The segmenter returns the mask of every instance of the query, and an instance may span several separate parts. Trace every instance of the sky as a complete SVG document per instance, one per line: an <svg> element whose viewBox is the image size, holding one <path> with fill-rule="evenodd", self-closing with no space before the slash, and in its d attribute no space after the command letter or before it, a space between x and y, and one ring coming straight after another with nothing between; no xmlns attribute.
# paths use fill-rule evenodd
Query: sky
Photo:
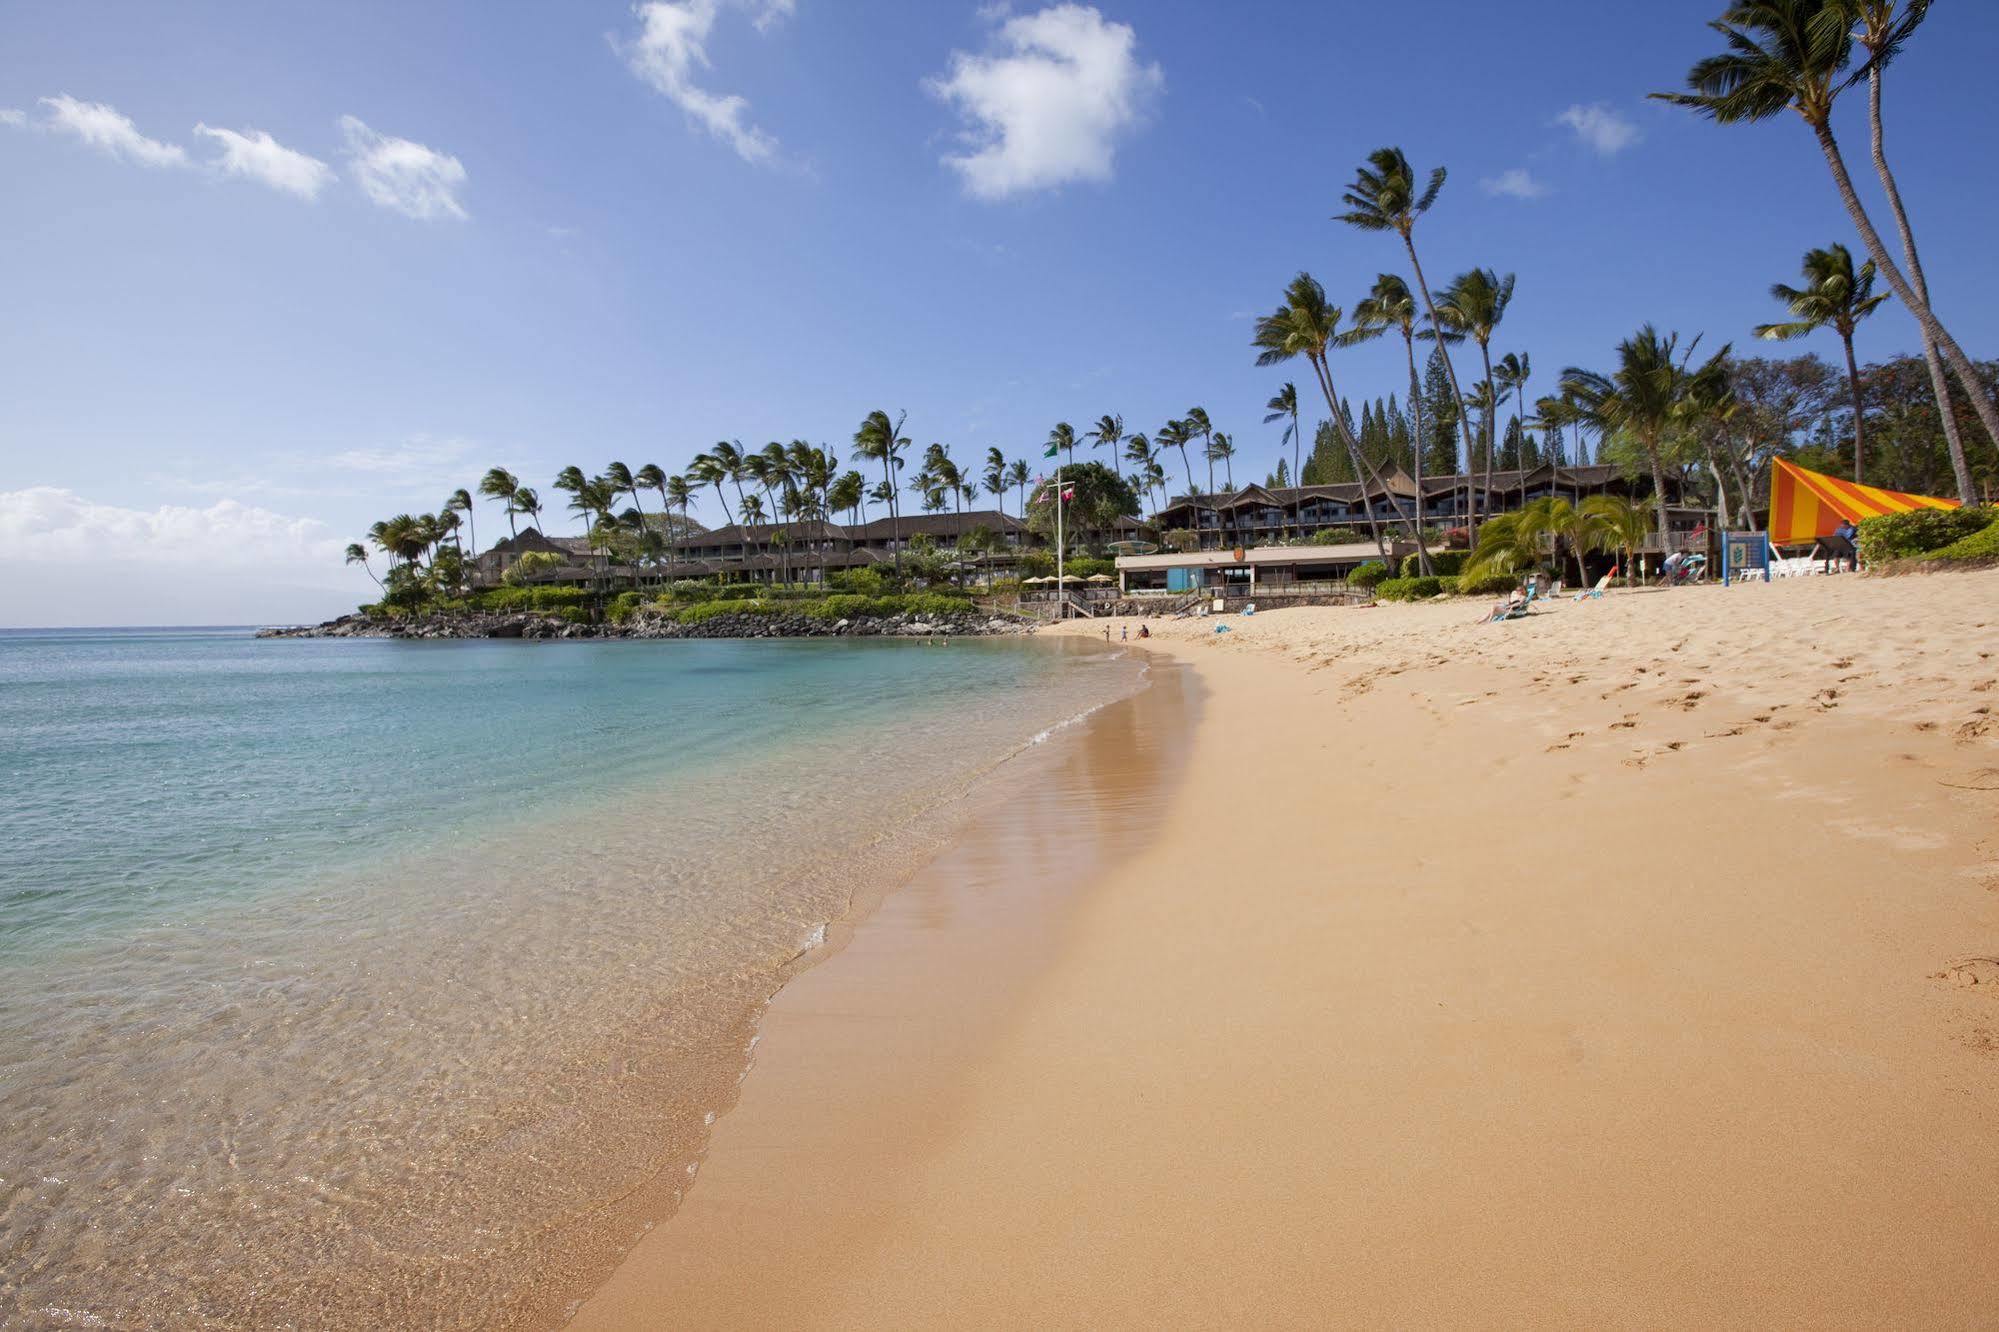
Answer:
<svg viewBox="0 0 1999 1332"><path fill-rule="evenodd" d="M1451 175L1417 238L1433 286L1474 265L1518 274L1518 292L1493 349L1530 355L1538 395L1569 365L1599 366L1641 322L1744 345L1809 246L1857 242L1807 130L1794 118L1723 128L1654 101L1717 43L1701 20L1719 5L1542 0L1500 23L1485 0L1220 4L1197 0L1006 6L944 0L684 0L294 5L16 0L0 17L0 625L302 622L346 611L375 589L340 553L378 517L429 510L497 464L542 490L565 464L682 467L713 442L809 439L843 454L867 411L905 412L915 444L1036 459L1051 425L1114 413L1147 432L1198 404L1237 441L1236 480L1264 477L1280 449L1262 404L1305 367L1256 368L1250 326L1303 268L1349 309L1381 271L1407 271L1395 240L1331 221L1366 152L1389 143ZM1981 94L1999 38L1999 4L1940 4L1888 79L1889 143L1943 320L1974 356L1999 353L1989 254L1999 104ZM1340 352L1334 372L1349 399L1404 391L1399 344ZM1891 305L1862 328L1862 359L1918 350L1913 321ZM1851 97L1836 124L1869 201L1864 107ZM482 547L507 529L489 503L474 519ZM1831 333L1794 348L1838 355Z"/></svg>

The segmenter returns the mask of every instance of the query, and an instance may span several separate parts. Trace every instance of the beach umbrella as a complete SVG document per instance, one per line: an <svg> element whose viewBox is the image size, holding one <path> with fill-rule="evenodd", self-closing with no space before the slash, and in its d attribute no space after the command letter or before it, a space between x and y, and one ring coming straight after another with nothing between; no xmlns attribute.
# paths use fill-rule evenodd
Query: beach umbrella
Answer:
<svg viewBox="0 0 1999 1332"><path fill-rule="evenodd" d="M1110 575L1100 574L1090 576L1087 581L1093 583L1107 583L1113 581Z"/></svg>

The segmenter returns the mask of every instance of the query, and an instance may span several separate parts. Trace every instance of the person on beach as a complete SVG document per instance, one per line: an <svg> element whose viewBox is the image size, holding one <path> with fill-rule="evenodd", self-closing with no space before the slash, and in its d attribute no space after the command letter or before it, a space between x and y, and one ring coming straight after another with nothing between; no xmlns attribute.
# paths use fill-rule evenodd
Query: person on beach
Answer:
<svg viewBox="0 0 1999 1332"><path fill-rule="evenodd" d="M1120 641L1128 641L1129 635L1128 626L1121 624L1119 632Z"/></svg>
<svg viewBox="0 0 1999 1332"><path fill-rule="evenodd" d="M1110 630L1107 624L1104 629L1104 636L1107 643L1110 641Z"/></svg>
<svg viewBox="0 0 1999 1332"><path fill-rule="evenodd" d="M1141 624L1139 632L1139 636L1141 640L1149 638L1149 625Z"/></svg>
<svg viewBox="0 0 1999 1332"><path fill-rule="evenodd" d="M1857 550L1858 528L1849 517L1843 520L1834 530L1834 535L1846 542L1846 550L1841 561L1849 572L1857 572L1858 563Z"/></svg>

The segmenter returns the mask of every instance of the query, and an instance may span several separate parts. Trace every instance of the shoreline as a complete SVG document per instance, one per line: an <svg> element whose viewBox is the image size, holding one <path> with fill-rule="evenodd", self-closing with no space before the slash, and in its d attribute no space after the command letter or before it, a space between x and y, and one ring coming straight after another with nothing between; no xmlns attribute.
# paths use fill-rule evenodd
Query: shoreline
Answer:
<svg viewBox="0 0 1999 1332"><path fill-rule="evenodd" d="M1204 700L1183 771L1171 781L1155 836L1069 897L1030 967L967 1038L898 1048L889 1037L923 1011L952 1011L992 975L946 967L918 989L883 988L879 977L920 972L931 935L904 933L807 973L770 1006L768 1039L679 1216L647 1236L577 1313L574 1328L702 1325L1372 1323L1418 1320L1674 1326L1901 1320L1971 1326L1999 1292L1999 1167L1988 1147L1999 1124L1999 765L1992 573L1947 580L1812 580L1781 586L1624 594L1476 627L1462 605L1274 613L1229 625L1157 624L1146 646L1189 671ZM878 1004L846 1011L839 1059L815 1055L814 1036L843 1031L842 995Z"/></svg>

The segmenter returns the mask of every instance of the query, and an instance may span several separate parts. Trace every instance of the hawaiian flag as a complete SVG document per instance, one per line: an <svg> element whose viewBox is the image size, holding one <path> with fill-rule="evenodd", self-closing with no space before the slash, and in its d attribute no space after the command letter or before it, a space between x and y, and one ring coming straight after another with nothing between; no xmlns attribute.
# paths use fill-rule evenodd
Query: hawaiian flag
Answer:
<svg viewBox="0 0 1999 1332"><path fill-rule="evenodd" d="M1064 502L1073 501L1075 494L1073 487L1062 491L1061 498Z"/></svg>

